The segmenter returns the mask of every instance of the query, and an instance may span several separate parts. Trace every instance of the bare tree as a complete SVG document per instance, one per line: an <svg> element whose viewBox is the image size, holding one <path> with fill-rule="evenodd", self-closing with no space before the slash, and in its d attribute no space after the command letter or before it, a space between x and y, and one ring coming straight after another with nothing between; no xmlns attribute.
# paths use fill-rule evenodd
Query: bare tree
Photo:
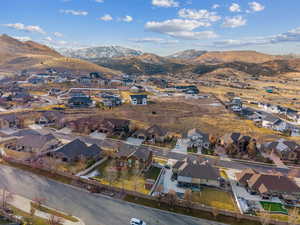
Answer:
<svg viewBox="0 0 300 225"><path fill-rule="evenodd" d="M215 219L216 219L219 214L219 209L215 207L213 207L211 212Z"/></svg>
<svg viewBox="0 0 300 225"><path fill-rule="evenodd" d="M260 213L260 221L262 225L269 225L270 223L271 218L271 214L270 211L266 210L262 210Z"/></svg>
<svg viewBox="0 0 300 225"><path fill-rule="evenodd" d="M2 188L2 193L0 197L1 203L1 205L3 209L7 209L7 203L13 200L13 194L10 192L5 188L3 190Z"/></svg>
<svg viewBox="0 0 300 225"><path fill-rule="evenodd" d="M176 190L171 189L165 196L168 203L172 209L173 209L177 202L178 198L177 199L177 195L175 191Z"/></svg>
<svg viewBox="0 0 300 225"><path fill-rule="evenodd" d="M158 185L156 192L157 192L157 193L156 197L158 201L158 205L160 206L163 196L163 185Z"/></svg>
<svg viewBox="0 0 300 225"><path fill-rule="evenodd" d="M35 204L37 209L38 209L43 205L41 204L45 204L47 200L47 199L42 197L36 196L35 197L33 200L34 205Z"/></svg>
<svg viewBox="0 0 300 225"><path fill-rule="evenodd" d="M113 186L112 185L116 179L116 173L114 171L110 170L108 170L107 172L106 170L105 177L109 184L109 186Z"/></svg>
<svg viewBox="0 0 300 225"><path fill-rule="evenodd" d="M193 199L192 191L191 189L187 189L186 191L185 189L184 198L185 202L185 206L189 212L190 210L191 212L192 207L192 203L193 205L192 200L193 200L192 197Z"/></svg>
<svg viewBox="0 0 300 225"><path fill-rule="evenodd" d="M53 216L55 215L50 215L48 219L48 224L51 225L62 225L63 223L63 219L59 217Z"/></svg>
<svg viewBox="0 0 300 225"><path fill-rule="evenodd" d="M299 209L295 207L293 209L289 211L288 218L288 223L291 225L296 225L297 223L298 218L299 220Z"/></svg>

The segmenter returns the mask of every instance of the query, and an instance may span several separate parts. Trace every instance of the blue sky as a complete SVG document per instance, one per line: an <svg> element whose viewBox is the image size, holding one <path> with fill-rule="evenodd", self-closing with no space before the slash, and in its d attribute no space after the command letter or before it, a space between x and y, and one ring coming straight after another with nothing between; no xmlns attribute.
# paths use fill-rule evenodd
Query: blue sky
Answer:
<svg viewBox="0 0 300 225"><path fill-rule="evenodd" d="M4 33L23 40L29 39L58 48L77 48L93 46L114 45L120 45L158 54L165 55L178 51L191 48L207 50L255 50L263 52L277 54L300 53L300 0L237 0L233 1L223 0L1 0L0 27L0 33Z"/></svg>

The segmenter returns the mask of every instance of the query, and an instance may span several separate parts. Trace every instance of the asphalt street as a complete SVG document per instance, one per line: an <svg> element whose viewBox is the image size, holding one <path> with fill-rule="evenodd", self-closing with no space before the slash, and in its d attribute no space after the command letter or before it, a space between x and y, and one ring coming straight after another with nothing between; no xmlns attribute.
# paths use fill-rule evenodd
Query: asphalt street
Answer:
<svg viewBox="0 0 300 225"><path fill-rule="evenodd" d="M33 200L36 197L41 197L47 199L46 205L53 208L57 209L78 217L82 219L86 225L129 225L129 221L132 217L136 217L145 220L148 225L219 225L221 224L212 221L204 220L154 209L134 204L100 195L96 194L92 194L80 189L41 177L28 172L2 165L0 165L0 188L6 188L11 192Z"/></svg>

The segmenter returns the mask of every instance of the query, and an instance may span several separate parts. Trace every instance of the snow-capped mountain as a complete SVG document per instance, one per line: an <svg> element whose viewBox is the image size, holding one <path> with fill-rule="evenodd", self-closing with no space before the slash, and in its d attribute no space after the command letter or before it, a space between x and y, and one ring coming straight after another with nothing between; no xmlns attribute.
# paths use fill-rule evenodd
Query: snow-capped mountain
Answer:
<svg viewBox="0 0 300 225"><path fill-rule="evenodd" d="M193 49L189 49L191 50L187 50L179 52L178 52L167 57L170 58L182 59L185 60L194 59L206 53L208 51L197 50Z"/></svg>
<svg viewBox="0 0 300 225"><path fill-rule="evenodd" d="M119 46L102 46L98 47L94 47L78 49L59 49L58 51L63 55L68 57L86 59L90 60L102 58L114 58L118 57L137 56L144 54L142 53L144 52L140 51Z"/></svg>

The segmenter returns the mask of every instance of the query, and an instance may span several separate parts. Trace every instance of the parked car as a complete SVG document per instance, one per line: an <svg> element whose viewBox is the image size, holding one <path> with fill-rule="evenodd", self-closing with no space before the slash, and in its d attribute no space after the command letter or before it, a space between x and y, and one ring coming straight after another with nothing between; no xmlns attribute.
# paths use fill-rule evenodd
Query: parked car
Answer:
<svg viewBox="0 0 300 225"><path fill-rule="evenodd" d="M146 223L145 222L141 220L136 218L132 218L130 221L130 225L146 225Z"/></svg>

